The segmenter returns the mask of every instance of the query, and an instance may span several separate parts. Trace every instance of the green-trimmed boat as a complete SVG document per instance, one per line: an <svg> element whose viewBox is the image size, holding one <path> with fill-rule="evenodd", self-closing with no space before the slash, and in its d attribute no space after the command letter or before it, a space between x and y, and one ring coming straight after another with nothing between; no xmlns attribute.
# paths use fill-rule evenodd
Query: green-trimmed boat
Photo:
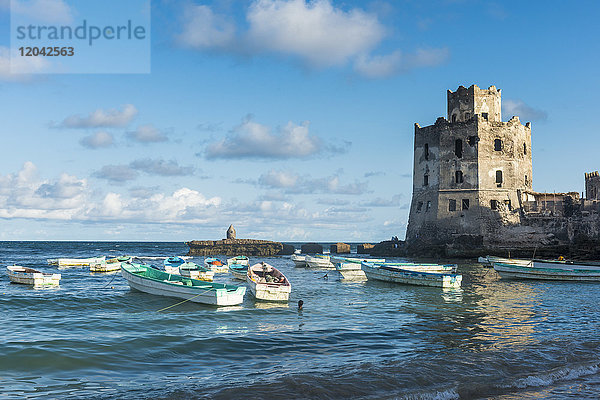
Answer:
<svg viewBox="0 0 600 400"><path fill-rule="evenodd" d="M246 288L237 286L203 281L164 272L153 268L149 265L143 264L122 263L121 268L122 275L128 282L131 288L147 293L151 294L185 299L194 302L212 305L223 306L237 305L242 303Z"/></svg>

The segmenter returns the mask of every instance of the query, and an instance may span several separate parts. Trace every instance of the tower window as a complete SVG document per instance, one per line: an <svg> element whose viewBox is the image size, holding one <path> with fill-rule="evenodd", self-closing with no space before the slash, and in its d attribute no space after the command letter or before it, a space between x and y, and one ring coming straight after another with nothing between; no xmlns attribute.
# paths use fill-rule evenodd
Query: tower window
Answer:
<svg viewBox="0 0 600 400"><path fill-rule="evenodd" d="M456 200L454 199L449 199L449 211L456 211Z"/></svg>
<svg viewBox="0 0 600 400"><path fill-rule="evenodd" d="M526 155L527 153L527 146L525 142L523 145L523 154Z"/></svg>
<svg viewBox="0 0 600 400"><path fill-rule="evenodd" d="M459 170L455 172L455 181L458 185L458 183L463 183L464 179L463 180L463 175L462 171Z"/></svg>
<svg viewBox="0 0 600 400"><path fill-rule="evenodd" d="M419 202L418 202L416 210L417 214L419 212L421 212L423 206L423 202L421 201Z"/></svg>
<svg viewBox="0 0 600 400"><path fill-rule="evenodd" d="M456 139L455 142L455 154L458 158L462 158L463 152L463 144L461 139Z"/></svg>
<svg viewBox="0 0 600 400"><path fill-rule="evenodd" d="M424 148L424 156L425 160L429 160L429 147L428 143L425 143Z"/></svg>
<svg viewBox="0 0 600 400"><path fill-rule="evenodd" d="M497 170L496 173L496 182L498 185L499 188L503 182L503 175L501 170Z"/></svg>
<svg viewBox="0 0 600 400"><path fill-rule="evenodd" d="M493 210L497 210L498 203L497 200L491 200L490 203L490 208Z"/></svg>
<svg viewBox="0 0 600 400"><path fill-rule="evenodd" d="M528 177L529 176L525 175L525 180L524 178L525 186L527 186L529 185Z"/></svg>
<svg viewBox="0 0 600 400"><path fill-rule="evenodd" d="M426 210L427 213L430 209L431 207L431 201L427 201Z"/></svg>
<svg viewBox="0 0 600 400"><path fill-rule="evenodd" d="M423 178L423 186L428 186L429 184L429 175L425 174Z"/></svg>
<svg viewBox="0 0 600 400"><path fill-rule="evenodd" d="M455 123L457 119L457 115L455 114L453 114L452 117L452 122Z"/></svg>
<svg viewBox="0 0 600 400"><path fill-rule="evenodd" d="M484 119L488 120L488 113L483 113L481 114Z"/></svg>
<svg viewBox="0 0 600 400"><path fill-rule="evenodd" d="M462 210L468 210L469 208L469 203L470 203L469 199L462 199Z"/></svg>
<svg viewBox="0 0 600 400"><path fill-rule="evenodd" d="M502 140L500 139L495 139L494 142L494 150L497 151L502 151Z"/></svg>

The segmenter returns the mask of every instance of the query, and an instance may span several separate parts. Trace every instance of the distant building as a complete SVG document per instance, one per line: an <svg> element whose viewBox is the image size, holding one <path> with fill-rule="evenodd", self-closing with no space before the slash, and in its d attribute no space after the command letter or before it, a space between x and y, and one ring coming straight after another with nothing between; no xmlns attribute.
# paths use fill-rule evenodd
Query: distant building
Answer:
<svg viewBox="0 0 600 400"><path fill-rule="evenodd" d="M586 199L580 199L579 193L533 193L531 133L531 123L522 124L518 116L512 116L506 123L501 120L501 90L493 86L485 90L473 85L468 88L461 86L454 92L447 91L447 118L439 117L433 125L422 127L415 123L413 189L406 239L408 246L421 251L430 245L446 248L447 255L461 255L467 247L475 252L490 250L542 247L571 243L576 236L583 233L587 237L597 238L600 226L597 207L600 196L600 178L597 173L586 174ZM583 222L582 218L590 215L597 217Z"/></svg>

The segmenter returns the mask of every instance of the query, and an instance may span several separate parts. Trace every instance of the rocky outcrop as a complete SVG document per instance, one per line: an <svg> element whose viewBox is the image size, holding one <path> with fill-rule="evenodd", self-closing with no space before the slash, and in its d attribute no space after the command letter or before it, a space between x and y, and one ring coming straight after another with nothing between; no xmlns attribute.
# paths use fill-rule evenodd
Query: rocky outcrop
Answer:
<svg viewBox="0 0 600 400"><path fill-rule="evenodd" d="M402 257L406 256L406 249L405 242L399 241L393 240L395 241L384 241L377 244L371 249L369 254L373 256L380 257Z"/></svg>
<svg viewBox="0 0 600 400"><path fill-rule="evenodd" d="M330 245L330 253L333 254L349 254L350 252L350 246L349 244L341 243L338 243Z"/></svg>
<svg viewBox="0 0 600 400"><path fill-rule="evenodd" d="M286 248L282 243L264 240L244 239L224 239L215 241L191 241L186 243L189 247L188 256L195 256L221 255L232 256L241 255L252 256L268 256L283 255L285 250L290 251L289 247Z"/></svg>
<svg viewBox="0 0 600 400"><path fill-rule="evenodd" d="M359 244L357 247L357 254L370 254L370 251L373 249L374 245L365 243L366 244Z"/></svg>
<svg viewBox="0 0 600 400"><path fill-rule="evenodd" d="M283 249L276 255L290 255L294 254L295 250L295 248L293 245L287 244L283 244Z"/></svg>
<svg viewBox="0 0 600 400"><path fill-rule="evenodd" d="M302 254L322 254L323 252L323 246L319 244L315 243L306 243L308 244L304 244L301 246L301 250Z"/></svg>

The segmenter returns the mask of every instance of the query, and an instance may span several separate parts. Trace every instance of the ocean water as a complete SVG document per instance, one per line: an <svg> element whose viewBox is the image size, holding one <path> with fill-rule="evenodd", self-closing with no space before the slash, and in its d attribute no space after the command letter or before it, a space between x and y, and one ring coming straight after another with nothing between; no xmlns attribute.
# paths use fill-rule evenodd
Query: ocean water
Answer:
<svg viewBox="0 0 600 400"><path fill-rule="evenodd" d="M255 302L248 293L242 305L233 307L213 307L188 302L161 312L157 311L181 301L132 291L120 274L92 274L85 268L59 269L47 266L46 258L130 255L156 257L147 261L161 263L160 257L186 254L188 247L180 243L35 242L0 242L0 266L15 264L62 273L60 289L37 289L10 283L4 268L0 276L0 309L2 313L0 332L0 398L123 399L272 399L329 399L346 398L369 399L594 399L600 397L600 283L513 281L500 279L493 270L471 262L458 264L464 281L461 291L373 282L350 283L339 280L335 271L295 268L287 256L263 259L285 272L293 286L289 305L279 306ZM230 275L217 274L217 281L234 283ZM298 312L297 301L303 299L304 309Z"/></svg>

